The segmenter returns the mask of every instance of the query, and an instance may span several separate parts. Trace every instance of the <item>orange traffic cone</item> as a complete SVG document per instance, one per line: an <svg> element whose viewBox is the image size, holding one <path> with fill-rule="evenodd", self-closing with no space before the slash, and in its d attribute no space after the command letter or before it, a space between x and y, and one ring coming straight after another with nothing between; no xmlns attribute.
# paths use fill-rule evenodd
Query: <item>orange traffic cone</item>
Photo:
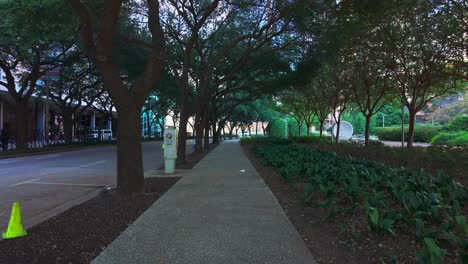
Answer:
<svg viewBox="0 0 468 264"><path fill-rule="evenodd" d="M27 234L26 230L23 227L21 217L20 207L19 202L14 202L13 205L10 218L8 227L6 232L2 233L3 240L4 239L8 239L26 236Z"/></svg>

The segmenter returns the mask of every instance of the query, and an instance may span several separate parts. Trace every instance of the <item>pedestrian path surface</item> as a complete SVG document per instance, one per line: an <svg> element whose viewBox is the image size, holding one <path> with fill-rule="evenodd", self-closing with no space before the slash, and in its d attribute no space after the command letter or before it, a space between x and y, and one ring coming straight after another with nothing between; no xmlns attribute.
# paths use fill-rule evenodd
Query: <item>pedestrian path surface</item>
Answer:
<svg viewBox="0 0 468 264"><path fill-rule="evenodd" d="M225 141L210 153L191 170L184 173L184 177L154 204L93 261L94 264L139 263L172 264L185 263L237 263L241 264L260 263L283 264L316 263L301 238L287 218L278 202L243 153L238 141Z"/></svg>

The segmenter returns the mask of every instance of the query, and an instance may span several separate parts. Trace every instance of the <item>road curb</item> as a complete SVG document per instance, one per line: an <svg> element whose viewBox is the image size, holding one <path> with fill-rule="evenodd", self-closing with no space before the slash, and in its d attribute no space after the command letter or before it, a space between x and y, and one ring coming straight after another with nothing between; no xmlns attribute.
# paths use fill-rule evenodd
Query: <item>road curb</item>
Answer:
<svg viewBox="0 0 468 264"><path fill-rule="evenodd" d="M33 217L24 222L24 223L25 228L30 228L51 218L75 206L85 202L97 196L105 187L101 188L99 188L83 196L79 197L64 204L58 206L52 209L40 214Z"/></svg>

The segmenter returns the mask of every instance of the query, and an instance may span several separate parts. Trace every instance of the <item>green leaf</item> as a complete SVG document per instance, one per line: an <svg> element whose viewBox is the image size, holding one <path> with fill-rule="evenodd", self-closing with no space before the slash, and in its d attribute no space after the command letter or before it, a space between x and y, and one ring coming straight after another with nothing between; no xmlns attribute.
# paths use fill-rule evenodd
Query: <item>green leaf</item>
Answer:
<svg viewBox="0 0 468 264"><path fill-rule="evenodd" d="M370 208L368 209L370 209L369 218L373 226L378 226L379 220L379 213L377 209L372 207Z"/></svg>

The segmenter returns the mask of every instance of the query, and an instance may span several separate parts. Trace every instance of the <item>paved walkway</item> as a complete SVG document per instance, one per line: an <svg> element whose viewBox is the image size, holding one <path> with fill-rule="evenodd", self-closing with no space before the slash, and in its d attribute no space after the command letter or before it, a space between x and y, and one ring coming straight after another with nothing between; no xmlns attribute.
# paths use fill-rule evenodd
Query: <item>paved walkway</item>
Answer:
<svg viewBox="0 0 468 264"><path fill-rule="evenodd" d="M298 234L290 222L275 198L243 153L237 141L225 141L209 154L192 170L184 173L184 177L153 205L92 262L96 264L139 263L171 264L178 263L192 263L209 264L213 263L266 264L277 264L316 263Z"/></svg>

